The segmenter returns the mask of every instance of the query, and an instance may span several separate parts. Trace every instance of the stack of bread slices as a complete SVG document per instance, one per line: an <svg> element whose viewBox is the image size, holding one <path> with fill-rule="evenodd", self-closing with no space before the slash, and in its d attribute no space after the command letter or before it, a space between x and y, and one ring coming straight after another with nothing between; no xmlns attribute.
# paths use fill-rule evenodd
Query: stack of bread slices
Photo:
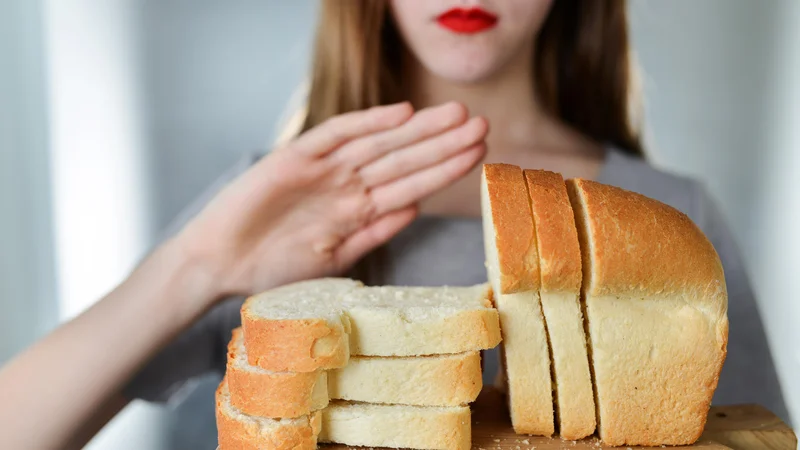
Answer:
<svg viewBox="0 0 800 450"><path fill-rule="evenodd" d="M512 424L516 433L576 440L595 434L607 445L684 445L694 443L701 434L726 353L728 329L726 288L721 263L712 245L689 218L665 204L625 190L585 180L563 180L560 174L492 163L482 167L481 196L488 285L456 288L367 287L348 279L320 279L285 286L250 298L242 308L242 329L233 333L226 376L218 392L217 409L220 449L314 449L319 441L361 446L445 450L470 449L470 402L474 401L482 385L479 350L495 347L501 340L501 387L506 391Z"/></svg>
<svg viewBox="0 0 800 450"><path fill-rule="evenodd" d="M495 347L501 340L498 311L493 308L489 286L424 288L420 287L366 287L354 280L329 278L296 283L249 298L242 307L242 328L235 330L229 348L227 373L217 392L217 420L220 450L243 449L315 449L318 443L327 442L361 446L426 449L463 450L471 448L471 420L469 403L475 400L482 387L480 350Z"/></svg>
<svg viewBox="0 0 800 450"><path fill-rule="evenodd" d="M596 433L608 445L681 445L694 443L701 435L726 352L728 330L726 289L722 266L712 245L688 217L668 206L638 194L587 180L565 180L557 173L525 170L509 164L484 165L482 177L482 200L487 268L501 322L503 375L513 427L517 433L548 436L558 431L562 438L574 440Z"/></svg>

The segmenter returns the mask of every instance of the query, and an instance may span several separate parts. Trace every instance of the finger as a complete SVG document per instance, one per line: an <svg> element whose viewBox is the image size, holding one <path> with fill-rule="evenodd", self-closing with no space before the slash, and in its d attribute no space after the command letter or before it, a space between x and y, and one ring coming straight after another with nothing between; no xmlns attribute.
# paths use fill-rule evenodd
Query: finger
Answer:
<svg viewBox="0 0 800 450"><path fill-rule="evenodd" d="M416 218L417 214L417 209L416 204L385 214L352 235L342 244L337 255L338 260L341 267L348 267L353 264L370 251L379 246L387 242Z"/></svg>
<svg viewBox="0 0 800 450"><path fill-rule="evenodd" d="M291 148L310 156L324 156L350 141L363 136L397 127L411 118L413 114L413 107L407 102L390 105L374 107L366 110L347 113L333 117L303 134L289 144Z"/></svg>
<svg viewBox="0 0 800 450"><path fill-rule="evenodd" d="M481 117L474 117L459 127L448 131L433 138L422 141L408 147L391 152L379 159L360 169L359 173L363 181L367 186L372 187L387 183L442 162L462 151L484 140L488 131L488 123Z"/></svg>
<svg viewBox="0 0 800 450"><path fill-rule="evenodd" d="M397 180L378 187L371 191L371 195L376 207L376 214L380 215L416 203L425 197L447 186L463 176L477 164L485 156L486 149L484 143L479 143L455 155L440 163Z"/></svg>
<svg viewBox="0 0 800 450"><path fill-rule="evenodd" d="M341 147L333 156L353 167L360 167L373 161L395 150L406 147L438 135L463 124L468 119L468 112L462 104L455 102L451 102L443 105L422 110L398 127L369 135L356 139Z"/></svg>

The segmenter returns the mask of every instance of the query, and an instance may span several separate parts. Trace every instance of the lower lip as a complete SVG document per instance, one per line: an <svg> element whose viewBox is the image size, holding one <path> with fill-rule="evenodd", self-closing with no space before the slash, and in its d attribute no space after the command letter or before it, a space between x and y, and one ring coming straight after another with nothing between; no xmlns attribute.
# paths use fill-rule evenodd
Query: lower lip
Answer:
<svg viewBox="0 0 800 450"><path fill-rule="evenodd" d="M471 13L467 14L447 14L438 18L437 21L441 26L455 33L468 34L472 34L482 32L494 28L497 22L497 18L486 14L478 14Z"/></svg>

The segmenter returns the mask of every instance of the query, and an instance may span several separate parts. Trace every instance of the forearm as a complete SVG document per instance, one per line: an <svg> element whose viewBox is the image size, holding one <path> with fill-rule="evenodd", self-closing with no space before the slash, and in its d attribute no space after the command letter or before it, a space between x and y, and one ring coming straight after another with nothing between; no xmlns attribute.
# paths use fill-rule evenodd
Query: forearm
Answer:
<svg viewBox="0 0 800 450"><path fill-rule="evenodd" d="M125 282L83 314L66 324L10 362L0 373L0 420L6 430L0 437L0 448L60 448L92 418L103 405L116 395L127 380L162 346L199 316L215 296L211 275L202 272L175 240L162 246L142 263Z"/></svg>

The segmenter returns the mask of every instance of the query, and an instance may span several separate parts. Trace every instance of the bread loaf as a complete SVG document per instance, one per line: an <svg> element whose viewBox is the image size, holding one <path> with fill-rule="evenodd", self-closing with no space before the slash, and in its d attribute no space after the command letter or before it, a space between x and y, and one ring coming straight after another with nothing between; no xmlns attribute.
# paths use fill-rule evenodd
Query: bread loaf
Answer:
<svg viewBox="0 0 800 450"><path fill-rule="evenodd" d="M721 263L712 245L687 216L664 204L635 193L585 180L569 180L568 186L581 242L584 275L583 287L596 395L600 439L611 445L681 445L693 443L701 435L726 352L728 329L726 287Z"/></svg>

